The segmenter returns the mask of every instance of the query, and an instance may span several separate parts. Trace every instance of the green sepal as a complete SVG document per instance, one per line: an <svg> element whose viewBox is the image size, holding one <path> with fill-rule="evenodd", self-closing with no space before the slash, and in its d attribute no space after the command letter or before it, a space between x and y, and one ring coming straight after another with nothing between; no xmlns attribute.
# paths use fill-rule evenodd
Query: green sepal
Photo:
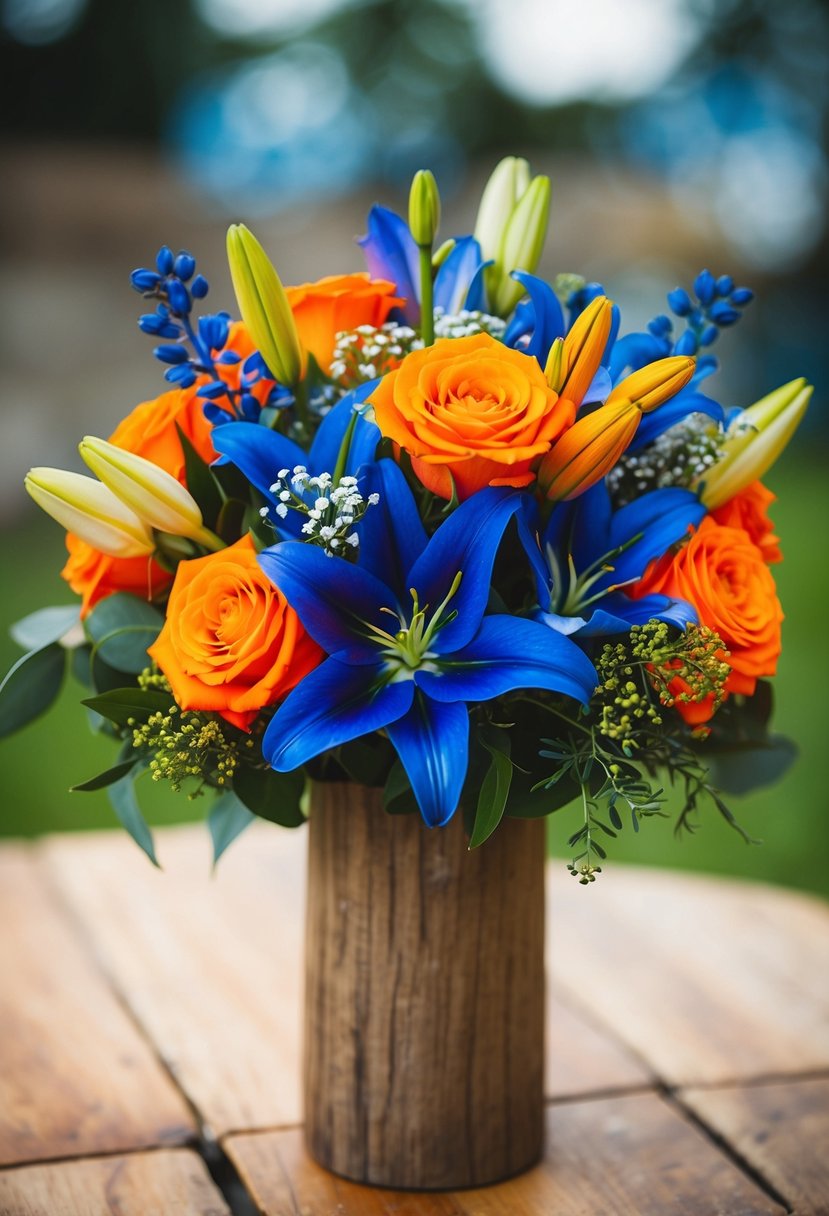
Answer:
<svg viewBox="0 0 829 1216"><path fill-rule="evenodd" d="M145 723L153 713L159 712L167 713L175 703L172 694L153 689L145 690L134 687L121 687L81 701L86 707L119 726L127 726L129 718Z"/></svg>
<svg viewBox="0 0 829 1216"><path fill-rule="evenodd" d="M236 794L229 790L222 793L214 802L207 819L213 846L213 863L214 869L227 847L257 818L252 811L242 803Z"/></svg>
<svg viewBox="0 0 829 1216"><path fill-rule="evenodd" d="M87 634L93 644L93 653L110 667L129 674L138 674L149 665L147 649L156 639L163 625L163 616L155 607L136 596L120 591L101 600L86 619L85 624Z"/></svg>
<svg viewBox="0 0 829 1216"><path fill-rule="evenodd" d="M254 814L271 822L290 828L301 826L306 820L300 805L305 783L305 775L301 768L285 774L269 768L256 768L240 765L235 771L233 779L233 791L241 802Z"/></svg>
<svg viewBox="0 0 829 1216"><path fill-rule="evenodd" d="M4 737L23 727L46 711L56 699L60 691L66 671L66 651L55 642L40 649L34 650L22 656L7 673L0 687L0 737Z"/></svg>
<svg viewBox="0 0 829 1216"><path fill-rule="evenodd" d="M469 843L470 850L478 847L485 842L498 826L504 814L513 775L513 765L510 757L511 743L509 733L501 729L495 737L495 732L488 732L492 741L482 737L480 741L490 756L490 764L480 788L473 828Z"/></svg>
<svg viewBox="0 0 829 1216"><path fill-rule="evenodd" d="M107 795L116 815L124 828L156 867L160 868L155 849L152 833L139 807L134 788L134 777L131 772L107 788Z"/></svg>
<svg viewBox="0 0 829 1216"><path fill-rule="evenodd" d="M204 461L180 426L176 422L176 428L181 445L184 458L186 486L201 510L204 522L208 528L213 529L223 502L223 494L209 465Z"/></svg>
<svg viewBox="0 0 829 1216"><path fill-rule="evenodd" d="M28 652L42 649L60 640L80 619L80 608L76 605L67 605L42 608L28 615L10 626L10 634L15 643Z"/></svg>
<svg viewBox="0 0 829 1216"><path fill-rule="evenodd" d="M71 787L70 792L93 792L107 787L117 782L130 773L140 759L136 755L134 758L121 762L90 779Z"/></svg>

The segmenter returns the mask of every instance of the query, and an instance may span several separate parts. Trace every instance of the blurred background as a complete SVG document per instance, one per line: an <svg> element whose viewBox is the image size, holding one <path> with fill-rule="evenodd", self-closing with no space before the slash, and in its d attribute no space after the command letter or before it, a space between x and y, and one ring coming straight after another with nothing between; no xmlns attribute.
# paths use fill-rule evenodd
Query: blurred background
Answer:
<svg viewBox="0 0 829 1216"><path fill-rule="evenodd" d="M57 575L63 560L62 532L32 508L22 490L23 473L34 463L78 468L76 442L85 433L107 435L130 407L163 391L160 367L134 323L142 304L127 283L130 268L149 263L160 243L191 249L210 280L212 309L234 304L224 263L224 230L229 220L247 220L267 246L284 280L293 283L363 267L354 241L374 200L404 210L410 173L425 165L436 171L444 202L442 236L470 231L482 184L498 157L521 153L553 180L553 218L541 272L573 271L601 281L623 308L623 328L636 330L665 308L664 293L706 266L758 291L744 321L714 348L725 364L709 391L726 405L746 405L779 383L803 374L817 384L813 405L792 446L766 480L780 498L773 512L786 557L776 572L786 615L775 725L798 741L802 758L777 787L734 802L738 817L763 846L747 847L711 810L695 837L676 843L669 823L651 822L635 840L621 838L613 855L639 861L738 873L826 892L829 801L825 698L829 668L826 537L829 355L826 326L829 63L829 5L819 0L496 0L142 0L1 0L2 75L9 98L0 112L1 194L0 573L2 581L0 660L4 669L18 655L5 626L39 606L73 599ZM73 686L46 719L0 744L3 778L0 834L23 834L114 824L105 795L62 792L113 761L107 742L88 733ZM201 816L200 805L152 788L144 804L152 822ZM565 810L551 820L552 848L563 853L576 820Z"/></svg>

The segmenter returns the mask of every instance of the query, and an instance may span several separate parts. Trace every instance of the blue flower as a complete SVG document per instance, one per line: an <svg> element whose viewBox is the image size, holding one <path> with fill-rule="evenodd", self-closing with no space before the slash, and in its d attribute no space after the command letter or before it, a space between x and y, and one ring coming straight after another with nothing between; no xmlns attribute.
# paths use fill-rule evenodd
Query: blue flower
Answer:
<svg viewBox="0 0 829 1216"><path fill-rule="evenodd" d="M652 491L614 512L605 482L598 483L580 497L555 507L541 537L535 528L532 508L526 509L519 519L519 532L534 572L539 606L538 619L559 632L584 638L629 631L631 625L657 618L682 628L698 619L691 605L658 594L630 600L620 589L640 578L651 560L660 557L706 515L706 509L693 492L676 487Z"/></svg>
<svg viewBox="0 0 829 1216"><path fill-rule="evenodd" d="M523 496L508 488L486 488L463 503L428 540L404 476L393 462L384 460L364 470L361 489L381 495L378 506L369 510L361 525L361 566L326 557L319 548L287 541L261 553L260 564L297 612L305 628L330 656L287 697L269 724L262 744L265 757L276 771L290 771L328 749L384 727L405 768L426 824L436 826L446 823L457 809L467 770L469 721L467 703L484 701L519 688L548 689L587 702L597 682L594 667L574 644L535 621L506 615L486 615L494 559L508 521L521 509Z"/></svg>
<svg viewBox="0 0 829 1216"><path fill-rule="evenodd" d="M399 294L407 300L401 312L409 325L416 326L420 318L420 284L419 251L406 222L399 215L384 207L376 205L370 209L367 224L367 235L358 241L363 250L370 274L374 277L393 281ZM453 316L462 309L479 310L484 308L483 272L485 265L478 242L471 236L458 237L453 248L438 270L434 283L433 306Z"/></svg>
<svg viewBox="0 0 829 1216"><path fill-rule="evenodd" d="M238 468L273 509L278 505L272 489L280 470L303 466L313 477L325 472L333 474L336 468L341 447L357 407L364 402L378 383L373 380L345 395L323 420L308 452L286 436L255 422L231 422L215 427L212 433L213 446L223 459L221 463L230 462ZM354 476L362 465L373 460L380 435L378 427L358 413L342 472ZM281 520L271 519L285 538L298 537L305 517L292 510Z"/></svg>

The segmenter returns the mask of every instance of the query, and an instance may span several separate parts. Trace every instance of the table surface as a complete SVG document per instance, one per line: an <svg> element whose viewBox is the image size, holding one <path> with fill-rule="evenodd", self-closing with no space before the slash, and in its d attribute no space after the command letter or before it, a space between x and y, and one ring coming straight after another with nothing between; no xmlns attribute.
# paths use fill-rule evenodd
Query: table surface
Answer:
<svg viewBox="0 0 829 1216"><path fill-rule="evenodd" d="M591 887L581 888L557 862L550 865L548 891L547 1154L536 1170L494 1188L443 1194L397 1193L356 1186L317 1168L302 1148L299 1078L305 835L256 824L229 851L212 877L206 829L187 827L158 833L163 872L155 871L124 834L71 835L0 847L0 1216L252 1216L549 1216L829 1214L829 906L812 897L747 883L612 865Z"/></svg>

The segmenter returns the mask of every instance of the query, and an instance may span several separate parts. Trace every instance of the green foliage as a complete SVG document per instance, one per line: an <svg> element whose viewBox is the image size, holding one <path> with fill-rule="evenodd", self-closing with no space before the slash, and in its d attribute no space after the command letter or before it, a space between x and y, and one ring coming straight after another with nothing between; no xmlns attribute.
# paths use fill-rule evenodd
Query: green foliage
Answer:
<svg viewBox="0 0 829 1216"><path fill-rule="evenodd" d="M280 826L292 828L300 826L306 821L301 806L305 783L305 776L301 769L283 774L269 768L240 765L233 778L233 790L240 801L254 814Z"/></svg>
<svg viewBox="0 0 829 1216"><path fill-rule="evenodd" d="M100 660L110 668L123 673L137 675L148 666L147 648L156 640L165 619L156 608L136 596L125 593L116 593L101 599L85 621L86 632L92 644L91 661Z"/></svg>
<svg viewBox="0 0 829 1216"><path fill-rule="evenodd" d="M66 652L55 642L24 655L12 666L0 686L0 737L10 734L28 724L48 709L58 696L64 679L66 668Z"/></svg>
<svg viewBox="0 0 829 1216"><path fill-rule="evenodd" d="M490 764L480 788L474 823L469 844L470 850L478 847L485 842L498 826L504 814L512 780L513 766L510 756L511 743L508 731L501 731L491 742L482 736L480 741L490 756Z"/></svg>
<svg viewBox="0 0 829 1216"><path fill-rule="evenodd" d="M59 640L78 623L80 618L79 607L75 605L47 607L40 609L11 625L10 634L14 641L27 652L41 649Z"/></svg>
<svg viewBox="0 0 829 1216"><path fill-rule="evenodd" d="M226 849L255 819L253 812L246 807L232 791L226 791L215 800L209 813L207 821L213 845L213 862L214 868Z"/></svg>
<svg viewBox="0 0 829 1216"><path fill-rule="evenodd" d="M160 868L151 831L139 807L135 792L133 775L130 773L108 787L107 792L111 804L120 822L154 865Z"/></svg>

